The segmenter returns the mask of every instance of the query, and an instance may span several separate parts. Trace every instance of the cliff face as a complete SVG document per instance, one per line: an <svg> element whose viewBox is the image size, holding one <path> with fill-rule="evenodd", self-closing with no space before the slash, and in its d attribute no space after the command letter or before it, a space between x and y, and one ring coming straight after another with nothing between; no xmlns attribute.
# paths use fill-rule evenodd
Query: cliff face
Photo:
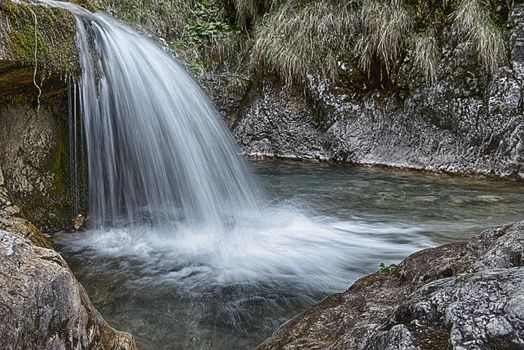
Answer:
<svg viewBox="0 0 524 350"><path fill-rule="evenodd" d="M444 43L435 83L427 84L422 75L412 69L414 52L409 52L396 63L397 69L389 77L394 84L366 92L365 82L352 66L344 67L339 83L334 84L321 83L311 74L304 90L286 88L277 81L266 79L253 88L240 110L229 117L234 120L234 135L247 155L344 161L363 164L374 164L464 174L481 174L524 179L524 115L523 111L524 57L524 4L515 4L509 14L507 28L509 61L490 74L482 67L474 45L458 41L455 29L449 24L442 33Z"/></svg>
<svg viewBox="0 0 524 350"><path fill-rule="evenodd" d="M63 11L27 3L16 3L6 0L0 3L0 169L3 174L5 190L9 193L9 197L20 209L18 215L30 220L42 229L56 229L66 226L73 215L69 184L68 95L68 80L77 70L77 56L74 40L76 30L75 20L71 15Z"/></svg>

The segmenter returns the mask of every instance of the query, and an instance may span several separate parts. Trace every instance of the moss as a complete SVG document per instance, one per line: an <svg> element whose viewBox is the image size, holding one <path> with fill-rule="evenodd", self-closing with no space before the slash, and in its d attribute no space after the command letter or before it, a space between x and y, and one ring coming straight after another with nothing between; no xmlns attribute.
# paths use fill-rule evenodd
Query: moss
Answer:
<svg viewBox="0 0 524 350"><path fill-rule="evenodd" d="M56 146L54 158L51 168L51 172L53 173L54 177L54 192L59 195L64 193L68 188L68 180L67 171L69 163L67 150L65 141L63 135L57 135ZM62 134L62 132L58 133Z"/></svg>
<svg viewBox="0 0 524 350"><path fill-rule="evenodd" d="M16 65L33 67L35 63L35 24L33 11L36 15L38 24L36 33L37 53L38 72L41 77L44 71L47 75L56 74L74 74L78 69L77 51L74 40L76 31L76 23L74 17L65 10L50 8L38 5L16 4L10 1L4 1L0 8L7 18L10 28L9 41L10 49L14 56L12 60Z"/></svg>

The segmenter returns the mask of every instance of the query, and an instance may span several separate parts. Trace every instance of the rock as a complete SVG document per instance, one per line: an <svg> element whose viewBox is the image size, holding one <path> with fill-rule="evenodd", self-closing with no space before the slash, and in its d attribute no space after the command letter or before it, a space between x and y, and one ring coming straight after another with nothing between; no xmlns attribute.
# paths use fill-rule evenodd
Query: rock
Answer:
<svg viewBox="0 0 524 350"><path fill-rule="evenodd" d="M394 349L445 349L450 347L454 349L524 349L524 293L524 221L516 224L502 226L487 230L469 241L420 251L407 258L388 275L378 272L356 281L346 292L331 296L280 327L273 336L260 345L258 349L362 349L371 350Z"/></svg>
<svg viewBox="0 0 524 350"><path fill-rule="evenodd" d="M451 27L442 33L442 41L446 43L442 49L437 81L429 86L418 72L413 71L409 51L390 78L394 85L386 89L364 90L361 75L349 74L336 84L327 84L310 75L308 85L303 89L291 90L269 79L254 87L245 101L234 129L234 135L246 155L275 157L312 158L464 174L477 174L524 179L524 113L523 109L524 63L524 4L515 4L508 20L510 58L508 64L499 68L494 75L488 74L479 63L473 45L459 42Z"/></svg>
<svg viewBox="0 0 524 350"><path fill-rule="evenodd" d="M0 348L8 350L13 349L94 349L133 350L137 348L133 337L126 333L116 331L106 323L92 305L84 289L76 280L66 263L59 254L53 250L34 246L28 241L11 233L0 231L0 281L0 320Z"/></svg>
<svg viewBox="0 0 524 350"><path fill-rule="evenodd" d="M17 216L20 214L20 209L10 201L7 191L4 187L4 181L1 169L0 170L0 230L4 230L15 233L30 240L34 244L41 247L51 248L51 243L33 224L26 220Z"/></svg>
<svg viewBox="0 0 524 350"><path fill-rule="evenodd" d="M70 179L68 125L69 108L74 98L68 99L68 95L74 96L67 80L78 71L77 52L74 40L76 32L76 23L74 17L65 10L55 9L29 2L16 2L4 0L0 3L0 168L3 173L3 188L8 192L10 201L18 207L17 217L29 220L41 229L50 231L66 228L74 211L73 195L70 186ZM41 90L41 95L32 80L35 72L34 47L35 27L33 13L37 16L37 34L40 39L37 53L36 82ZM1 227L13 231L13 225L19 226L19 222L9 225L5 222Z"/></svg>
<svg viewBox="0 0 524 350"><path fill-rule="evenodd" d="M82 214L78 214L75 218L72 219L72 225L75 230L79 230L84 228L86 223L88 220L89 219Z"/></svg>

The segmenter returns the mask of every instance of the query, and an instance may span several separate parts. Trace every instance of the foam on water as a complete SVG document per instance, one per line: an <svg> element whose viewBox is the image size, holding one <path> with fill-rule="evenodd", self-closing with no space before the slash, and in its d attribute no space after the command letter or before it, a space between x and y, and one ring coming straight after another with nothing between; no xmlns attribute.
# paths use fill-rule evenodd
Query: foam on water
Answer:
<svg viewBox="0 0 524 350"><path fill-rule="evenodd" d="M431 245L431 241L419 233L423 230L406 225L374 224L357 221L337 221L331 218L310 217L290 207L273 208L259 212L237 216L224 231L217 231L215 226L179 226L174 234L171 226L159 227L135 226L104 229L64 237L61 241L84 255L100 256L129 259L146 274L147 283L174 283L185 289L203 290L211 285L232 285L237 283L258 284L293 284L296 290L309 291L340 291L348 286L350 266L353 272L359 261L401 256ZM394 244L399 236L412 243L406 244Z"/></svg>

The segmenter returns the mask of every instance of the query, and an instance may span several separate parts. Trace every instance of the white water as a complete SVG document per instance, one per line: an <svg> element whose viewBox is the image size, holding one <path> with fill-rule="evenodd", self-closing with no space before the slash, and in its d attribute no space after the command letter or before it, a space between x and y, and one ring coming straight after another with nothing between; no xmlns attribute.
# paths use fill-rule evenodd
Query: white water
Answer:
<svg viewBox="0 0 524 350"><path fill-rule="evenodd" d="M422 240L418 245L393 247L375 234L385 229L311 216L291 207L272 207L259 197L257 188L228 131L207 97L179 63L151 40L105 14L89 12L75 4L47 0L41 2L71 11L78 20L77 44L82 72L79 89L81 116L87 148L90 210L98 221L97 229L77 239L76 244L105 256L138 258L144 265L144 269L160 270L173 265L182 266L176 273L167 273L162 277L177 279L179 275L198 273L194 286L221 283L255 282L296 283L307 289L335 291L348 286L346 267L370 252L403 254L430 243ZM388 236L415 234L415 229L389 231Z"/></svg>
<svg viewBox="0 0 524 350"><path fill-rule="evenodd" d="M89 175L90 210L106 227L146 220L154 224L170 222L221 226L231 214L257 210L256 189L227 129L206 96L184 68L153 42L125 25L104 14L93 14L74 4L47 1L46 3L68 9L76 15L78 24L77 43L82 73L80 85L81 117L84 125Z"/></svg>
<svg viewBox="0 0 524 350"><path fill-rule="evenodd" d="M233 295L239 301L244 298L284 300L282 294L299 294L301 308L326 293L344 290L360 261L380 259L387 262L390 256L398 257L431 244L416 228L345 221L313 215L289 206L272 206L262 198L229 133L206 96L181 66L153 42L121 23L104 14L93 14L76 5L48 0L43 3L69 10L76 15L78 26L77 43L82 71L79 94L88 165L90 208L98 223L95 229L87 233L65 237L61 240L74 254L108 258L123 265L133 283L141 285L173 285L179 293L184 290L189 295L204 295L212 290L241 285L253 289L247 297L244 291ZM235 303L227 302L222 307L237 315ZM395 245L396 236L405 237L408 243Z"/></svg>

